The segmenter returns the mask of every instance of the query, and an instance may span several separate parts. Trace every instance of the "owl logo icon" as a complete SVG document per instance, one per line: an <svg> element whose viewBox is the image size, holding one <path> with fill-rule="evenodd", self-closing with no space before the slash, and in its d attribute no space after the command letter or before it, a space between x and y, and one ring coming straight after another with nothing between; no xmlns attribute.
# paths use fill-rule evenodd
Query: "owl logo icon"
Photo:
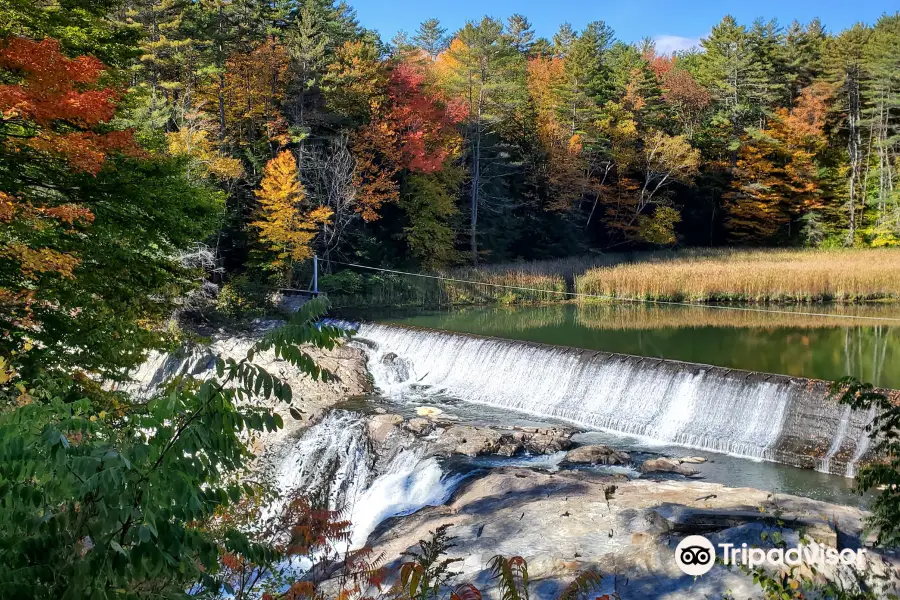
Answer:
<svg viewBox="0 0 900 600"><path fill-rule="evenodd" d="M681 571L688 575L697 576L703 575L711 569L715 562L716 555L714 546L708 539L702 536L693 535L695 536L688 536L679 543L675 550L675 559L677 564Z"/></svg>

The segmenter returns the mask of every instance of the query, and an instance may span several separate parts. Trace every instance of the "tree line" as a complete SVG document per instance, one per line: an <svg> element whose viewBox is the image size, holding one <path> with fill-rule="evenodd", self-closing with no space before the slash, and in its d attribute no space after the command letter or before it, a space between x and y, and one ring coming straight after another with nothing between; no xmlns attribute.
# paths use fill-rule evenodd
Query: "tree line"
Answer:
<svg viewBox="0 0 900 600"><path fill-rule="evenodd" d="M746 26L727 15L696 48L668 55L657 52L651 39L626 44L601 20L578 31L564 22L551 40L537 36L525 15L474 20L452 33L431 18L410 35L402 32L388 43L359 23L350 7L324 0L302 2L247 0L126 0L67 15L39 3L21 3L5 34L57 38L68 55L89 54L102 61L126 93L117 119L143 140L155 139L167 155L185 160L188 181L223 193L221 222L212 244L220 266L229 272L251 271L291 284L296 266L311 255L433 269L464 263L557 257L590 251L683 245L884 246L900 242L900 208L897 191L900 95L900 16L895 14L839 32L828 32L818 20L786 26L760 19Z"/></svg>

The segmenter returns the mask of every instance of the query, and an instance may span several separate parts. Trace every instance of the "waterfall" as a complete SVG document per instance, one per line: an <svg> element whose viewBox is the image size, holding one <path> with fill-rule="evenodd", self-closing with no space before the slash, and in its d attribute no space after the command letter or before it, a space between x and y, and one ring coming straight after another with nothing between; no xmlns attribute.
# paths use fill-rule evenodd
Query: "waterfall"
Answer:
<svg viewBox="0 0 900 600"><path fill-rule="evenodd" d="M376 457L369 440L366 420L356 413L335 409L317 424L304 431L300 438L272 460L276 463L274 471L275 484L281 496L298 493L326 499L330 510L343 510L352 525L350 548L362 547L376 527L387 518L409 514L425 506L438 505L445 503L463 477L458 475L446 475L435 457L424 457L424 446L414 446L402 450L388 462L382 473L375 471Z"/></svg>
<svg viewBox="0 0 900 600"><path fill-rule="evenodd" d="M783 462L814 468L820 457L830 452L828 469L843 473L848 465L835 456L849 456L861 443L861 418L844 416L844 408L826 400L828 387L824 382L686 363L405 327L362 323L357 335L369 350L369 368L381 392L397 399L426 395L442 395L456 399L570 421L588 428L642 436L660 441L753 458Z"/></svg>
<svg viewBox="0 0 900 600"><path fill-rule="evenodd" d="M850 421L852 410L847 405L844 409L839 426L826 455L823 457L816 470L825 473L831 473L831 462L836 453L839 451L845 440ZM848 472L850 468L848 465Z"/></svg>
<svg viewBox="0 0 900 600"><path fill-rule="evenodd" d="M860 438L857 442L857 446L853 455L847 465L846 472L846 477L855 477L858 463L863 458L870 448L871 438L867 435ZM877 414L877 410L874 405L867 412L865 421L867 426L873 422Z"/></svg>
<svg viewBox="0 0 900 600"><path fill-rule="evenodd" d="M350 509L375 477L374 467L375 457L369 441L366 424L357 414L338 410L330 413L319 423L304 431L300 438L280 457L276 458L274 483L281 496L297 492L326 500L329 508L336 510Z"/></svg>

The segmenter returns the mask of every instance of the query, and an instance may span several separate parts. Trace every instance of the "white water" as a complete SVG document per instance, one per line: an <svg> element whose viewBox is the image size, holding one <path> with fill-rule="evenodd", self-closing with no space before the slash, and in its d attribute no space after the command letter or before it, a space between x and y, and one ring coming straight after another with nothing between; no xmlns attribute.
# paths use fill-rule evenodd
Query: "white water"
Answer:
<svg viewBox="0 0 900 600"><path fill-rule="evenodd" d="M704 448L756 458L770 458L770 448L778 437L789 397L785 383L743 382L707 375L707 371L648 359L643 360L571 349L386 326L363 324L358 336L378 343L368 365L380 389L390 396L401 397L411 394L439 393L472 402L569 420L589 427L645 436L661 441Z"/></svg>
<svg viewBox="0 0 900 600"><path fill-rule="evenodd" d="M817 468L834 472L832 457L842 448L856 448L855 463L868 449L857 415L815 396L807 380L753 374L715 367L603 353L577 349L403 327L364 323L359 326L358 336L369 353L369 368L379 389L389 398L422 400L434 395L570 421L590 429L635 435L666 444L677 444L761 460L779 460L785 449L777 446L782 435L807 445L829 448ZM797 430L798 413L805 429ZM853 470L852 464L834 471ZM793 422L787 419L794 410Z"/></svg>
<svg viewBox="0 0 900 600"><path fill-rule="evenodd" d="M353 508L350 519L353 524L353 531L351 547L356 548L364 546L369 536L381 522L391 517L410 514L426 506L437 506L445 503L464 476L445 476L437 460L433 457L422 459L420 449L403 450L392 460L383 474L378 476L371 485L361 495Z"/></svg>
<svg viewBox="0 0 900 600"><path fill-rule="evenodd" d="M335 510L349 510L375 477L374 466L375 457L370 446L365 423L355 414L343 411L334 411L326 416L322 421L305 431L278 463L275 472L275 484L282 498L291 493L298 493L327 500L329 508Z"/></svg>
<svg viewBox="0 0 900 600"><path fill-rule="evenodd" d="M819 463L816 470L825 473L831 473L831 460L840 449L846 437L851 414L851 407L845 406L838 429L833 438L832 443L827 453Z"/></svg>
<svg viewBox="0 0 900 600"><path fill-rule="evenodd" d="M391 517L409 514L423 507L444 504L461 480L462 476L446 476L435 458L423 458L421 446L404 449L391 460L380 475L374 471L375 456L371 448L366 429L366 421L356 414L344 411L334 411L319 423L305 431L301 437L279 461L276 468L275 483L282 496L298 492L309 495L327 494L329 509L343 510L352 525L351 549L364 546L369 536L381 522Z"/></svg>

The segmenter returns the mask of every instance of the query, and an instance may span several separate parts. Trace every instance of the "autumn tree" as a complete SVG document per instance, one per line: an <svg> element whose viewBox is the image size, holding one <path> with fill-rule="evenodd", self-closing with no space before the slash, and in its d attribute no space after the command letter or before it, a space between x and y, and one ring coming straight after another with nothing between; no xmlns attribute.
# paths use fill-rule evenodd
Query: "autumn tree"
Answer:
<svg viewBox="0 0 900 600"><path fill-rule="evenodd" d="M7 84L0 86L0 247L0 328L3 332L0 353L8 358L14 353L21 375L27 380L43 370L84 371L117 378L142 359L145 349L163 338L156 325L173 310L175 299L192 286L190 271L179 264L176 255L211 232L221 199L220 194L186 177L183 161L150 155L137 145L131 131L112 128L120 90L99 85L106 66L90 56L66 57L58 42L47 38L39 42L11 37L0 44L0 69Z"/></svg>
<svg viewBox="0 0 900 600"><path fill-rule="evenodd" d="M800 217L819 208L822 191L815 160L817 154L825 147L824 124L832 88L822 82L803 90L793 110L779 109L767 129L754 133L742 149L735 171L731 191L726 194L728 216L727 227L734 240L744 243L770 243L798 234L796 224Z"/></svg>
<svg viewBox="0 0 900 600"><path fill-rule="evenodd" d="M479 251L478 247L479 211L483 202L484 171L488 132L491 125L500 121L502 112L502 102L511 82L505 77L515 52L503 35L504 28L502 22L486 17L478 22L468 22L451 43L449 49L439 57L437 68L442 84L451 94L464 100L468 109L466 135L468 161L471 166L468 197L470 236L470 250L473 262L478 262Z"/></svg>
<svg viewBox="0 0 900 600"><path fill-rule="evenodd" d="M294 264L312 257L313 253L311 245L320 225L328 221L333 214L329 207L320 207L304 210L305 193L299 181L296 160L290 151L284 150L266 164L262 181L256 193L260 206L258 219L251 224L259 231L260 239L274 256L268 264L269 268L282 274L288 288L292 285Z"/></svg>
<svg viewBox="0 0 900 600"><path fill-rule="evenodd" d="M247 52L238 52L231 55L226 63L224 79L225 118L226 130L236 144L247 146L259 141L267 142L273 149L285 140L286 124L278 108L285 94L287 82L288 55L284 45L273 39L269 39Z"/></svg>
<svg viewBox="0 0 900 600"><path fill-rule="evenodd" d="M711 102L711 96L707 90L698 83L690 72L677 66L677 60L674 65L659 75L663 92L662 97L671 110L680 128L680 133L684 134L689 140L693 139L701 125L707 109Z"/></svg>
<svg viewBox="0 0 900 600"><path fill-rule="evenodd" d="M560 115L565 114L564 99L559 92L566 82L565 58L533 58L528 63L528 88L535 112L537 137L546 156L543 177L548 188L547 209L569 211L577 204L585 190L587 165L584 158L583 135L573 134L567 124L560 122Z"/></svg>

